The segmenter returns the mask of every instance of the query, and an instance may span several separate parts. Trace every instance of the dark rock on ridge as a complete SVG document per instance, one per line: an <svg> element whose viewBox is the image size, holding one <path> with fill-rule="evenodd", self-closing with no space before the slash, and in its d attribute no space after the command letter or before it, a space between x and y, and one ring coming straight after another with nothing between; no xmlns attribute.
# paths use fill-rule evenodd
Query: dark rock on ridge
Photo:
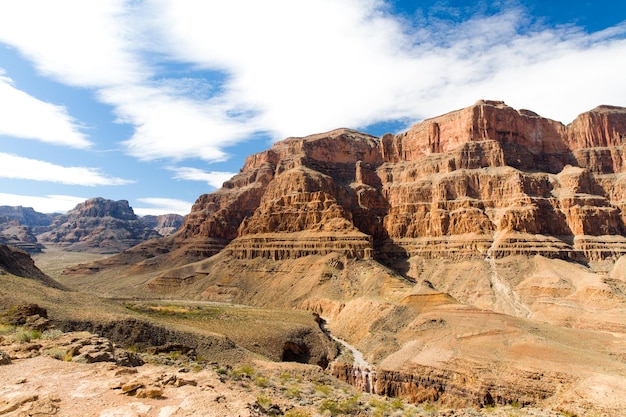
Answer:
<svg viewBox="0 0 626 417"><path fill-rule="evenodd" d="M65 289L62 285L51 278L37 268L33 260L28 253L20 249L10 246L0 244L0 275L7 273L26 278L28 278L40 281L49 286L60 289Z"/></svg>

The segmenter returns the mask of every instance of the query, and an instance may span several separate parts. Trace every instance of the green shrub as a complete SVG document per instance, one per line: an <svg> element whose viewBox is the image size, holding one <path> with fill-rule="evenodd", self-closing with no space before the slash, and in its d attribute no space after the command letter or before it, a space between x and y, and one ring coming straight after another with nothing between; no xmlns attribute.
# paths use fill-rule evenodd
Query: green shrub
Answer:
<svg viewBox="0 0 626 417"><path fill-rule="evenodd" d="M244 377L248 377L249 378L253 376L256 372L252 367L248 365L244 365L237 369L231 371L231 377L236 380L238 380Z"/></svg>
<svg viewBox="0 0 626 417"><path fill-rule="evenodd" d="M315 391L320 393L324 396L327 397L332 393L333 389L332 387L324 384L317 384L315 387Z"/></svg>
<svg viewBox="0 0 626 417"><path fill-rule="evenodd" d="M292 398L290 399L299 398L301 394L300 390L298 386L294 384L295 385L290 386L286 393L287 397Z"/></svg>
<svg viewBox="0 0 626 417"><path fill-rule="evenodd" d="M371 414L376 417L381 417L385 415L391 411L391 407L387 401L375 399L371 399L368 403L372 409Z"/></svg>
<svg viewBox="0 0 626 417"><path fill-rule="evenodd" d="M42 334L40 330L18 329L14 335L15 340L21 343L26 343L31 341L37 339L41 338Z"/></svg>
<svg viewBox="0 0 626 417"><path fill-rule="evenodd" d="M335 416L347 414L355 414L358 410L358 396L354 396L348 399L339 401L334 399L326 399L322 401L318 409L322 413L328 412L331 416Z"/></svg>
<svg viewBox="0 0 626 417"><path fill-rule="evenodd" d="M256 401L258 405L262 407L263 409L267 409L271 404L271 399L268 397L262 394L259 394L257 397Z"/></svg>
<svg viewBox="0 0 626 417"><path fill-rule="evenodd" d="M12 325L4 323L0 323L0 335L6 335L14 333L16 331L16 327Z"/></svg>
<svg viewBox="0 0 626 417"><path fill-rule="evenodd" d="M394 398L391 402L391 404L390 405L393 410L404 410L405 405L403 401L399 398Z"/></svg>
<svg viewBox="0 0 626 417"><path fill-rule="evenodd" d="M271 381L267 378L263 376L256 376L254 380L255 384L259 387L262 388L269 386L270 382Z"/></svg>
<svg viewBox="0 0 626 417"><path fill-rule="evenodd" d="M282 385L285 385L292 377L292 375L291 374L287 372L284 372L280 374L280 380Z"/></svg>

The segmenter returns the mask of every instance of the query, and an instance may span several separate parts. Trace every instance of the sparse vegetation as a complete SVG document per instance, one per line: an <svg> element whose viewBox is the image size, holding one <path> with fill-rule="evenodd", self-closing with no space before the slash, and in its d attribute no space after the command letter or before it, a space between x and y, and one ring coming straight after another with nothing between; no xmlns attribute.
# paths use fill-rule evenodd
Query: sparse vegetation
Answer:
<svg viewBox="0 0 626 417"><path fill-rule="evenodd" d="M41 331L37 330L27 329L23 328L19 328L14 334L13 336L15 340L21 343L27 343L33 340L41 338L42 334Z"/></svg>
<svg viewBox="0 0 626 417"><path fill-rule="evenodd" d="M321 413L326 413L332 416L347 415L355 414L359 411L358 402L358 396L354 396L347 399L342 400L334 399L327 399L323 400L318 408Z"/></svg>
<svg viewBox="0 0 626 417"><path fill-rule="evenodd" d="M332 387L324 384L317 384L315 387L315 391L319 393L325 397L327 397L332 393L333 389Z"/></svg>
<svg viewBox="0 0 626 417"><path fill-rule="evenodd" d="M4 323L0 323L0 335L5 335L12 334L16 331L16 327L12 325Z"/></svg>
<svg viewBox="0 0 626 417"><path fill-rule="evenodd" d="M255 384L259 387L262 388L268 387L270 385L270 381L267 377L259 375L260 376L256 376L254 379Z"/></svg>
<svg viewBox="0 0 626 417"><path fill-rule="evenodd" d="M255 373L255 369L248 365L244 365L236 369L233 369L230 373L231 377L236 380L239 380L243 378L251 378Z"/></svg>

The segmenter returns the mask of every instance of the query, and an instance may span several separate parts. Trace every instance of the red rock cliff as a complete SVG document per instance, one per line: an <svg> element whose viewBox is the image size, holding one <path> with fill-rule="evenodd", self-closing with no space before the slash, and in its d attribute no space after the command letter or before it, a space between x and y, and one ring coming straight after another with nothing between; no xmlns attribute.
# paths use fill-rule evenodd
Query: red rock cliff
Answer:
<svg viewBox="0 0 626 417"><path fill-rule="evenodd" d="M626 190L622 177L626 126L626 108L601 106L581 115L568 126L525 110L516 110L499 101L481 101L472 106L418 123L404 133L377 138L347 129L277 142L271 149L249 157L241 171L216 192L199 197L178 236L179 239L217 238L230 242L230 253L243 257L257 256L286 257L332 250L328 236L339 236L337 250L357 256L427 256L479 257L539 253L563 258L596 259L619 255L626 250L623 204ZM354 244L359 250L346 251L346 238ZM271 243L272 251L258 250L264 242Z"/></svg>

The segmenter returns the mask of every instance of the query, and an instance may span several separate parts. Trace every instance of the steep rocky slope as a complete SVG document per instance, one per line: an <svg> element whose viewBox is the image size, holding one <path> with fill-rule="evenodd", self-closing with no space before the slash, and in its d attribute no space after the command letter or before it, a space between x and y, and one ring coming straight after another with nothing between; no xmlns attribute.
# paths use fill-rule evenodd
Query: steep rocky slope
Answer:
<svg viewBox="0 0 626 417"><path fill-rule="evenodd" d="M442 399L480 404L516 402L527 404L560 404L567 410L609 412L624 406L621 386L626 386L626 269L622 255L626 254L624 147L626 136L626 108L601 106L581 115L567 126L525 110L515 110L499 101L479 101L475 105L421 122L403 133L379 138L346 129L278 142L266 151L250 156L241 171L219 190L198 198L180 231L166 239L149 242L101 262L68 270L64 283L90 291L131 296L165 296L308 309L327 319L329 329L363 351L369 362L377 366L376 372L363 372L350 365L332 371L353 382L366 375L369 388L418 401ZM598 392L608 392L612 406L592 405ZM85 281L85 274L100 274Z"/></svg>
<svg viewBox="0 0 626 417"><path fill-rule="evenodd" d="M25 278L33 279L50 287L58 289L63 289L63 286L42 272L35 264L33 260L27 252L11 246L0 244L0 275L10 274Z"/></svg>
<svg viewBox="0 0 626 417"><path fill-rule="evenodd" d="M51 230L40 235L39 239L43 242L51 243L62 246L67 250L74 251L95 251L103 253L116 253L149 239L161 236L136 216L126 200L115 201L100 198L94 198L81 203L64 215L56 217L50 227Z"/></svg>

